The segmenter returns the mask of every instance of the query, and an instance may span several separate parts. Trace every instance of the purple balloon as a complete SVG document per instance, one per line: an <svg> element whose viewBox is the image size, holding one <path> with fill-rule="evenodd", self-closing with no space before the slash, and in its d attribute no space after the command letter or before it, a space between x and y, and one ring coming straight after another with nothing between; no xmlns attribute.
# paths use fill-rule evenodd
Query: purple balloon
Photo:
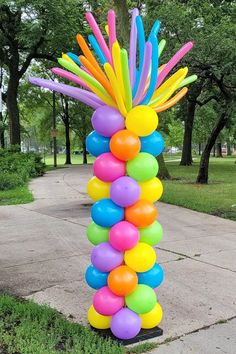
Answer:
<svg viewBox="0 0 236 354"><path fill-rule="evenodd" d="M93 113L92 120L92 125L95 131L101 135L106 137L110 137L114 134L120 130L124 129L125 125L124 118L120 113L119 111L112 107L108 106L101 106Z"/></svg>
<svg viewBox="0 0 236 354"><path fill-rule="evenodd" d="M115 203L119 206L123 207L127 207L132 205L138 201L140 194L140 187L136 181L133 178L126 176L119 178L112 183L110 190L110 197L114 203Z"/></svg>
<svg viewBox="0 0 236 354"><path fill-rule="evenodd" d="M111 330L114 336L120 339L130 339L135 337L139 332L141 328L141 321L140 317L136 313L132 311L127 308L123 308L114 315L113 316L111 322Z"/></svg>
<svg viewBox="0 0 236 354"><path fill-rule="evenodd" d="M92 263L94 267L103 272L108 272L122 264L123 260L123 253L114 249L109 243L105 242L101 243L95 247L93 249L91 256L91 263Z"/></svg>

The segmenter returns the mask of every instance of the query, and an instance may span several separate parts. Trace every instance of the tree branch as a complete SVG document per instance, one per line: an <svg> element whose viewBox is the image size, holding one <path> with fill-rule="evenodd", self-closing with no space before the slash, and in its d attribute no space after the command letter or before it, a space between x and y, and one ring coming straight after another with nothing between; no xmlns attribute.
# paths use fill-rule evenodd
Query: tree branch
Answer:
<svg viewBox="0 0 236 354"><path fill-rule="evenodd" d="M205 101L200 101L196 100L197 104L200 106L202 106L206 104L210 101L214 99L215 100L217 101L218 99L218 97L214 95L209 96L207 99L203 100Z"/></svg>

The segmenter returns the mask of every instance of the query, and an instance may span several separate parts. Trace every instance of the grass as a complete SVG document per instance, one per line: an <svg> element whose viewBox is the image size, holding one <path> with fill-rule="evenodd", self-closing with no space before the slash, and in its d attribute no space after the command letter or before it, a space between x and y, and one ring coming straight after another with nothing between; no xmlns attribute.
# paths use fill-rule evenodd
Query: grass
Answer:
<svg viewBox="0 0 236 354"><path fill-rule="evenodd" d="M235 156L233 157L215 158L211 158L209 170L209 184L205 185L195 184L196 177L198 172L199 162L197 161L191 166L179 166L179 162L168 162L168 168L173 179L169 181L163 181L164 187L164 193L161 201L168 203L185 207L194 210L219 216L225 218L236 220L236 171Z"/></svg>
<svg viewBox="0 0 236 354"><path fill-rule="evenodd" d="M33 196L27 185L19 187L10 190L4 191L0 191L0 205L10 205L23 204L28 203L33 201Z"/></svg>
<svg viewBox="0 0 236 354"><path fill-rule="evenodd" d="M82 164L82 159L83 159L82 155L73 155L72 153L71 158L72 165L73 164ZM43 158L43 162L44 161L46 165L53 166L54 161L53 156L54 155L46 155L44 160ZM57 162L58 166L65 165L65 154L57 154ZM92 162L96 159L95 158L89 155L87 156L88 160L88 163L94 163Z"/></svg>
<svg viewBox="0 0 236 354"><path fill-rule="evenodd" d="M70 322L63 316L56 311L45 306L41 306L29 301L17 299L8 295L0 295L0 354L57 354L61 353L82 354L121 354L125 353L125 349L115 342L109 339L104 339L95 333L90 329L79 324Z"/></svg>

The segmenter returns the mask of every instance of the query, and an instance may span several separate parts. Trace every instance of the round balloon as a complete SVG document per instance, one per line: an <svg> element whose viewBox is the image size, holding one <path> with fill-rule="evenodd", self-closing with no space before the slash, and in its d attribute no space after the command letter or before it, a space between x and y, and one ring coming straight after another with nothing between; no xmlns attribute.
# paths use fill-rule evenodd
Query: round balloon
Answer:
<svg viewBox="0 0 236 354"><path fill-rule="evenodd" d="M134 133L139 136L145 136L149 135L155 131L158 125L158 117L156 113L152 108L148 106L144 106L140 105L135 107L128 112L125 123L126 124L126 128Z"/></svg>
<svg viewBox="0 0 236 354"><path fill-rule="evenodd" d="M92 155L96 157L104 153L109 152L110 152L110 138L102 136L95 131L93 131L87 136L86 141L86 148L88 152Z"/></svg>
<svg viewBox="0 0 236 354"><path fill-rule="evenodd" d="M153 178L157 175L158 171L158 163L155 157L147 153L142 152L138 154L135 158L127 162L127 174L131 177L140 182L145 181L147 181Z"/></svg>
<svg viewBox="0 0 236 354"><path fill-rule="evenodd" d="M122 297L115 295L107 286L97 290L93 298L93 305L95 310L102 315L109 316L114 314L120 310L124 305L124 297Z"/></svg>
<svg viewBox="0 0 236 354"><path fill-rule="evenodd" d="M138 334L141 328L141 320L139 316L134 312L130 310L127 308L123 308L114 315L112 316L111 325L111 330L114 336L120 339L124 339L125 340L133 338Z"/></svg>
<svg viewBox="0 0 236 354"><path fill-rule="evenodd" d="M93 245L97 245L103 242L107 242L109 238L109 232L110 228L108 228L102 227L93 222L92 222L88 225L87 230L87 235L88 239Z"/></svg>
<svg viewBox="0 0 236 354"><path fill-rule="evenodd" d="M139 284L144 284L154 288L158 287L163 281L164 277L164 273L162 267L158 264L156 263L151 269L145 272L139 273L137 273L138 277L138 280Z"/></svg>
<svg viewBox="0 0 236 354"><path fill-rule="evenodd" d="M94 267L102 272L109 272L113 269L121 265L123 261L123 253L116 250L108 243L102 243L93 248L91 255L91 263L92 263Z"/></svg>
<svg viewBox="0 0 236 354"><path fill-rule="evenodd" d="M92 125L95 131L101 135L105 137L110 137L118 131L125 128L124 127L125 123L124 122L124 118L120 113L119 111L112 107L104 105L96 109L97 110L93 113L92 120Z"/></svg>
<svg viewBox="0 0 236 354"><path fill-rule="evenodd" d="M128 308L135 312L139 314L143 314L148 312L152 310L154 307L156 303L156 295L153 289L147 285L139 284L133 292L125 297L125 302Z"/></svg>
<svg viewBox="0 0 236 354"><path fill-rule="evenodd" d="M108 275L110 273L104 272L102 272L97 269L91 264L87 269L85 275L85 279L88 284L91 288L98 289L99 289L107 285L107 281Z"/></svg>
<svg viewBox="0 0 236 354"><path fill-rule="evenodd" d="M154 156L158 156L164 149L164 140L162 136L159 132L155 131L153 133L145 137L141 137L140 139L141 141L141 152L145 152L153 155Z"/></svg>
<svg viewBox="0 0 236 354"><path fill-rule="evenodd" d="M139 232L137 228L132 224L126 221L121 221L113 226L110 230L109 235L109 241L113 248L114 248L120 251L123 251L131 249L138 243L139 239Z"/></svg>
<svg viewBox="0 0 236 354"><path fill-rule="evenodd" d="M125 219L133 224L138 227L145 227L153 223L157 217L157 209L153 204L146 200L139 200L133 205L125 209Z"/></svg>
<svg viewBox="0 0 236 354"><path fill-rule="evenodd" d="M141 322L142 320L142 325L141 325L143 329L150 329L155 327L159 325L162 319L162 315L163 315L162 309L159 303L156 303L152 310L149 312L144 314L140 314Z"/></svg>
<svg viewBox="0 0 236 354"><path fill-rule="evenodd" d="M91 209L91 216L94 222L99 225L105 227L110 227L122 220L124 219L124 209L117 205L110 199L101 199L94 204Z"/></svg>
<svg viewBox="0 0 236 354"><path fill-rule="evenodd" d="M151 246L144 243L138 243L133 249L126 251L124 256L125 264L137 272L145 272L152 268L154 265L156 261L156 254L154 250Z"/></svg>
<svg viewBox="0 0 236 354"><path fill-rule="evenodd" d="M111 271L108 277L108 285L111 291L115 294L119 296L125 296L133 292L135 289L138 283L138 278L136 272L127 266L123 265L121 265Z"/></svg>
<svg viewBox="0 0 236 354"><path fill-rule="evenodd" d="M112 136L110 143L110 149L114 156L123 161L127 161L134 158L139 152L140 150L141 145L140 140L137 135L125 129L118 132Z"/></svg>
<svg viewBox="0 0 236 354"><path fill-rule="evenodd" d="M110 325L112 317L110 316L104 316L100 314L95 310L93 305L91 305L88 311L88 316L87 314L88 320L88 321L92 327L96 328L97 329L106 329L110 328Z"/></svg>
<svg viewBox="0 0 236 354"><path fill-rule="evenodd" d="M124 162L119 160L114 156L110 153L105 153L99 156L98 156L94 163L93 167L94 175L101 180L105 182L112 182L118 178L125 175L126 173L126 169L125 164Z"/></svg>
<svg viewBox="0 0 236 354"><path fill-rule="evenodd" d="M122 207L126 207L134 204L139 199L140 193L140 187L137 182L133 179L127 176L123 176L114 181L111 185L110 192L110 196L112 201L118 205Z"/></svg>
<svg viewBox="0 0 236 354"><path fill-rule="evenodd" d="M140 242L143 242L153 246L160 242L163 236L163 230L161 224L157 221L155 220L153 223L146 227L142 228L139 229L140 235Z"/></svg>
<svg viewBox="0 0 236 354"><path fill-rule="evenodd" d="M143 182L139 182L139 185L141 190L140 199L144 199L149 201L153 203L160 199L162 195L163 191L163 186L160 180L156 177L155 177L147 181Z"/></svg>
<svg viewBox="0 0 236 354"><path fill-rule="evenodd" d="M109 198L110 196L110 187L111 183L105 182L102 181L95 176L93 176L89 181L87 184L87 192L91 199L92 199L95 201L106 198Z"/></svg>

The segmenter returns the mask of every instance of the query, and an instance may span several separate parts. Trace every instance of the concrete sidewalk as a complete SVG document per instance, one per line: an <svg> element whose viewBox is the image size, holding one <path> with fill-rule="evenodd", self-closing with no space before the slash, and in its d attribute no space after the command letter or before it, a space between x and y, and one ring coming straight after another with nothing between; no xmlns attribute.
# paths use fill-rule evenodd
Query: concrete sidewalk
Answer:
<svg viewBox="0 0 236 354"><path fill-rule="evenodd" d="M86 323L86 313L95 292L88 288L84 280L84 273L90 261L90 252L92 248L86 237L86 226L89 221L89 210L91 202L86 195L86 182L92 175L92 166L75 166L48 172L44 177L33 180L30 185L35 197L34 203L16 206L0 206L0 289L35 300L40 303L47 303L68 315L72 315L79 322ZM228 339L221 349L217 341L221 328L227 332L235 328L235 320L226 321L236 316L236 223L216 217L165 204L158 203L159 219L164 228L164 238L157 248L157 261L163 265L166 277L164 284L159 288L157 294L164 311L164 319L161 325L165 335L155 340L161 343L166 340L170 343L162 345L152 353L191 353L198 354L225 353L232 354L236 352L235 345L230 349L234 342ZM208 345L205 350L200 346L196 349L195 343L203 341L212 337L212 345ZM187 334L199 330L197 333ZM204 332L204 338L200 336Z"/></svg>

